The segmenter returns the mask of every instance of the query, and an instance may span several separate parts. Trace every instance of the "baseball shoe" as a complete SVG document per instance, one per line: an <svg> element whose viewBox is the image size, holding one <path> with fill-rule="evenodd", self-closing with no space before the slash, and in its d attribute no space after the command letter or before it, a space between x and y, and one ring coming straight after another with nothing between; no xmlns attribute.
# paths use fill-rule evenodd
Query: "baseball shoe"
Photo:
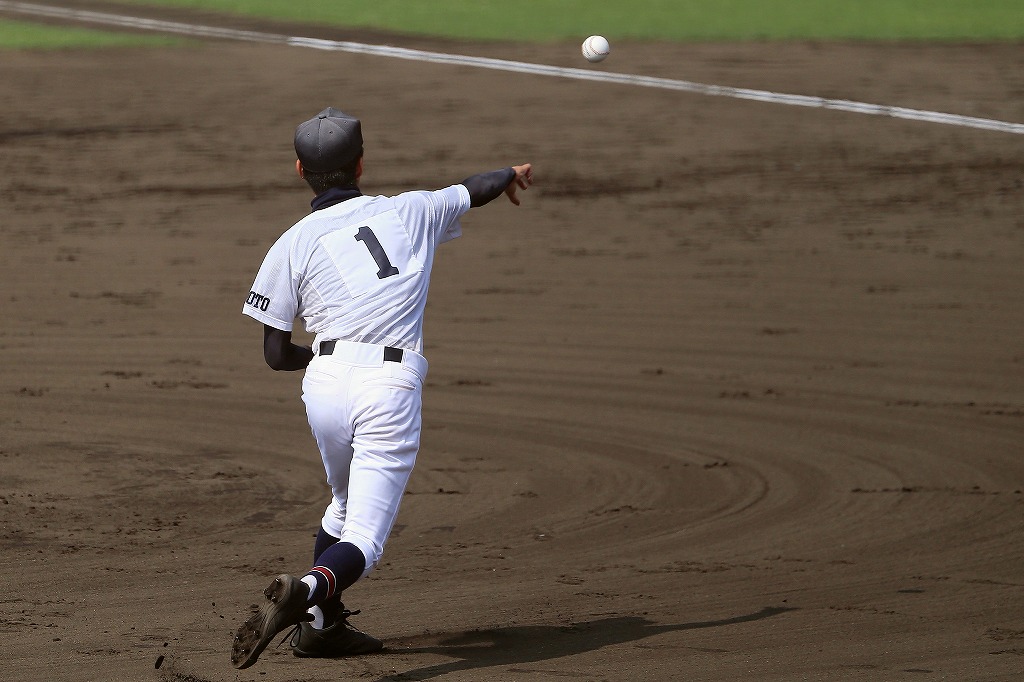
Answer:
<svg viewBox="0 0 1024 682"><path fill-rule="evenodd" d="M340 619L332 626L322 629L314 629L309 622L301 622L295 630L290 643L294 655L299 657L334 658L374 653L383 649L383 642L355 628L348 622L347 618L360 612L343 610Z"/></svg>
<svg viewBox="0 0 1024 682"><path fill-rule="evenodd" d="M313 618L307 611L308 588L301 580L289 575L281 574L263 591L267 601L257 607L255 611L237 630L232 646L231 661L236 668L243 669L253 665L276 634L288 627Z"/></svg>

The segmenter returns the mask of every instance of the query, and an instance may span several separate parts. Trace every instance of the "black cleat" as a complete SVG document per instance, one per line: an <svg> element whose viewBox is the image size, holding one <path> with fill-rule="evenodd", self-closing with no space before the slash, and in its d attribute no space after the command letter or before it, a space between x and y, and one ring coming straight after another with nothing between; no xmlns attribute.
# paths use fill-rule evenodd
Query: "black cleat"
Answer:
<svg viewBox="0 0 1024 682"><path fill-rule="evenodd" d="M243 669L253 665L275 635L288 627L308 620L313 617L307 613L308 588L301 580L289 575L281 574L264 591L266 600L237 630L232 647L231 662L237 669Z"/></svg>
<svg viewBox="0 0 1024 682"><path fill-rule="evenodd" d="M383 649L383 642L353 627L346 618L359 612L343 610L340 619L332 626L322 629L314 629L309 622L301 622L295 630L290 643L294 655L300 657L335 658L353 656L377 652Z"/></svg>

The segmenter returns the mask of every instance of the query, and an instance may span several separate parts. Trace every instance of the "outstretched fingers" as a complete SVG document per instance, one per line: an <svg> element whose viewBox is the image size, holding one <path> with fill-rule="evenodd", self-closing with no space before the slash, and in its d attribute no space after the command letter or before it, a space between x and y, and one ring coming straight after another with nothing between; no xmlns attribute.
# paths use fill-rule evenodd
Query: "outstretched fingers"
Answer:
<svg viewBox="0 0 1024 682"><path fill-rule="evenodd" d="M515 176L513 180L506 189L505 192L511 202L517 206L521 203L517 195L517 188L525 190L533 183L533 175L532 164L525 164L512 167L515 172Z"/></svg>
<svg viewBox="0 0 1024 682"><path fill-rule="evenodd" d="M516 172L516 181L520 188L525 189L533 183L533 175L532 164L526 164L519 166L513 166L513 168Z"/></svg>

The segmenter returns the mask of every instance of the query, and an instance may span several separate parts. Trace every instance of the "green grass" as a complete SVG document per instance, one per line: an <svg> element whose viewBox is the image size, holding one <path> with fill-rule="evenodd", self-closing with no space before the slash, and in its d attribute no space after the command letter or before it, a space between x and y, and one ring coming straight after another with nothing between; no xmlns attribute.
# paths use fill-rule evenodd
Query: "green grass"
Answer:
<svg viewBox="0 0 1024 682"><path fill-rule="evenodd" d="M49 50L88 47L160 46L182 43L180 39L157 35L143 35L102 31L73 27L61 27L0 19L0 49L44 49Z"/></svg>
<svg viewBox="0 0 1024 682"><path fill-rule="evenodd" d="M120 0L124 4L143 4L201 8L224 12L350 27L369 27L416 34L461 38L548 41L580 38L595 32L615 39L684 41L813 39L982 41L995 40L1018 40L1024 38L1024 0L511 0L213 0Z"/></svg>
<svg viewBox="0 0 1024 682"><path fill-rule="evenodd" d="M118 0L128 14L133 4L173 6L336 26L374 28L412 34L471 39L535 41L579 40L595 32L605 35L613 42L625 40L709 41L720 40L910 40L933 41L1024 41L1024 0L512 0L267 0ZM182 40L156 34L144 35L75 27L59 27L0 19L0 48L46 49L175 44Z"/></svg>

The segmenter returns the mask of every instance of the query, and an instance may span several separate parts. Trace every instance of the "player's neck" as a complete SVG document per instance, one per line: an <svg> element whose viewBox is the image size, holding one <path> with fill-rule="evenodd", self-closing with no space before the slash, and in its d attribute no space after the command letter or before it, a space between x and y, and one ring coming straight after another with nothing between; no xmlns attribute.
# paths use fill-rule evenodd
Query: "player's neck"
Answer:
<svg viewBox="0 0 1024 682"><path fill-rule="evenodd" d="M316 196L311 202L311 209L315 211L332 206L355 197L362 196L361 192L357 186L353 185L345 187L338 187L330 188Z"/></svg>

